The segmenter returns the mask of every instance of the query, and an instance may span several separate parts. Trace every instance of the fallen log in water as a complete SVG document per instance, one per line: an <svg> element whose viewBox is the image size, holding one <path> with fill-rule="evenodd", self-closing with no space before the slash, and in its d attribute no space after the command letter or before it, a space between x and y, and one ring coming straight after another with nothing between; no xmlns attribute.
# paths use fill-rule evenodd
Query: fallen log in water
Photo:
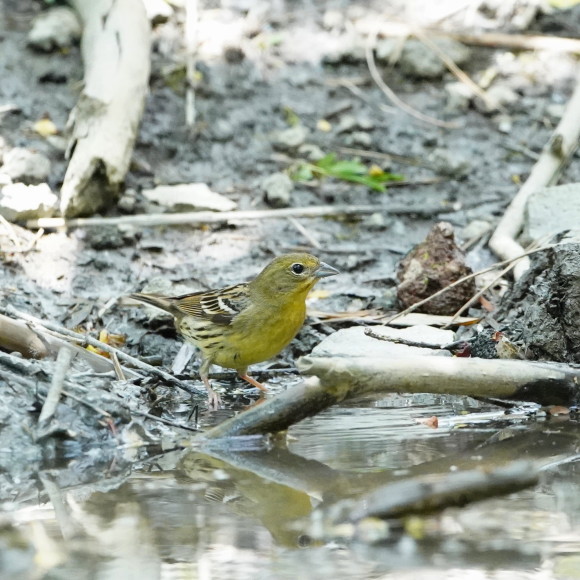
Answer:
<svg viewBox="0 0 580 580"><path fill-rule="evenodd" d="M296 423L344 400L366 395L378 395L390 393L430 393L499 398L548 404L567 405L576 404L579 397L578 382L580 378L580 371L566 365L514 360L463 358L417 357L403 359L304 357L297 363L302 373L317 376L223 423L205 433L206 438L214 438L271 433L284 430Z"/></svg>

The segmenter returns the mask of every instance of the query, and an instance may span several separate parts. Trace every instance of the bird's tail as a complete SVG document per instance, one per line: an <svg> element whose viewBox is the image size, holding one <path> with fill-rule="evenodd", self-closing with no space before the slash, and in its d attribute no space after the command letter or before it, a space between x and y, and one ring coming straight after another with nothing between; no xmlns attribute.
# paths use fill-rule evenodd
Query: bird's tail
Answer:
<svg viewBox="0 0 580 580"><path fill-rule="evenodd" d="M171 298L165 297L160 295L150 294L136 293L132 293L126 297L126 298L153 306L171 314L175 314L175 307ZM126 300L124 304L129 304Z"/></svg>

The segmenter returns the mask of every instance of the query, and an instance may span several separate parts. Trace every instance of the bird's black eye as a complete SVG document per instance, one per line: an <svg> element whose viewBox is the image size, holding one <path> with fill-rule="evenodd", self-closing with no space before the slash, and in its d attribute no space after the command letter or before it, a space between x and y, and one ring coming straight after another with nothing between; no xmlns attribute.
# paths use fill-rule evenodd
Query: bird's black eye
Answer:
<svg viewBox="0 0 580 580"><path fill-rule="evenodd" d="M301 274L304 270L305 269L303 265L299 263L294 263L291 267L292 271L296 274Z"/></svg>

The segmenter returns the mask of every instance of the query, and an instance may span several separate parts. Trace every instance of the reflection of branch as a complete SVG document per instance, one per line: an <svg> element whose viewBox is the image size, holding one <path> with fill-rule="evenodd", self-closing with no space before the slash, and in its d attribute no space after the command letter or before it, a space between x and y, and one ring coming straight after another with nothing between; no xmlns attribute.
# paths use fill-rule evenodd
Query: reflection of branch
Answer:
<svg viewBox="0 0 580 580"><path fill-rule="evenodd" d="M347 520L357 521L367 517L398 518L414 514L422 515L439 512L448 507L462 507L470 503L519 491L538 484L538 471L530 461L517 461L507 466L488 471L474 469L474 470L404 479L378 488L345 506L344 502L326 509L327 513L340 513L337 523L343 520L345 510Z"/></svg>

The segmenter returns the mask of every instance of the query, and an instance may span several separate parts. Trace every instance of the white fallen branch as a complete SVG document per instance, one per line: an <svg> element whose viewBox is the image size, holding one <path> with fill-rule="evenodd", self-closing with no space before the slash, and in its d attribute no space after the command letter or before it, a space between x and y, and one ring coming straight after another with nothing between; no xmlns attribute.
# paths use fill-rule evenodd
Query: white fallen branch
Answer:
<svg viewBox="0 0 580 580"><path fill-rule="evenodd" d="M301 373L314 376L258 406L225 421L203 434L208 439L272 433L288 429L292 425L325 409L348 399L370 395L379 396L391 393L425 393L509 399L547 404L570 405L577 400L579 392L577 385L580 378L580 371L566 365L541 363L531 361L417 356L403 359L390 359L374 357L310 357L302 357L297 363Z"/></svg>
<svg viewBox="0 0 580 580"><path fill-rule="evenodd" d="M522 229L526 204L531 194L542 188L556 183L563 169L577 148L580 135L580 76L579 74L574 91L569 101L565 112L538 160L534 166L528 178L515 196L505 212L490 240L489 245L496 255L505 260L522 254L525 250L516 239ZM514 276L517 280L529 267L529 258L523 258L514 268Z"/></svg>
<svg viewBox="0 0 580 580"><path fill-rule="evenodd" d="M214 212L210 211L189 212L173 214L147 214L113 217L76 218L71 219L57 218L43 218L27 221L26 226L31 229L42 228L69 228L114 225L130 225L140 227L148 227L178 225L202 225L210 223L224 223L240 220L285 219L289 217L310 218L364 215L380 212L392 215L418 215L426 217L433 217L446 210L439 204L413 206L405 204L390 204L389 206L373 205L335 205L259 210L249 210Z"/></svg>
<svg viewBox="0 0 580 580"><path fill-rule="evenodd" d="M115 201L128 169L144 105L150 70L150 27L142 0L72 0L72 4L79 14L83 23L82 52L85 69L83 90L71 115L72 134L69 146L70 157L61 192L61 212L66 216L90 215Z"/></svg>

